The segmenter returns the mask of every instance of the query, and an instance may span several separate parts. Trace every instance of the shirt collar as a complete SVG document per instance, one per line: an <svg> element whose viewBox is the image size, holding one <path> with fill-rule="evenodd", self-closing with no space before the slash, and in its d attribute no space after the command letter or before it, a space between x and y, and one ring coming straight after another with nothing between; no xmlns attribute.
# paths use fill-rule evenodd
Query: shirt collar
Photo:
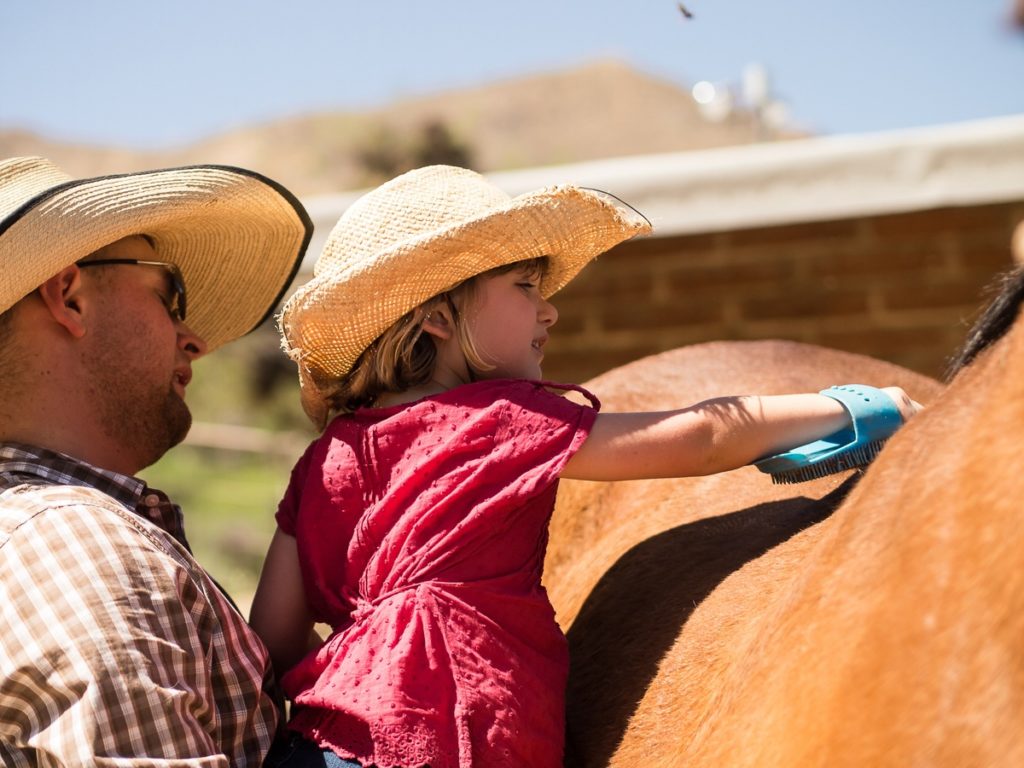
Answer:
<svg viewBox="0 0 1024 768"><path fill-rule="evenodd" d="M70 456L44 448L15 442L0 442L0 488L35 479L42 480L48 484L74 485L91 487L113 498L124 506L168 532L188 549L184 534L183 519L180 507L172 502L163 492L148 487L145 482L138 478L99 468Z"/></svg>

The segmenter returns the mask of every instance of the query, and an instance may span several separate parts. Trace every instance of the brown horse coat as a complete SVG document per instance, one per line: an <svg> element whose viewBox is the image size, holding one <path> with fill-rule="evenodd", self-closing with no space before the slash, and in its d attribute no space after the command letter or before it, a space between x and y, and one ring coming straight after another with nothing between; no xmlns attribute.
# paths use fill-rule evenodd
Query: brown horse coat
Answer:
<svg viewBox="0 0 1024 768"><path fill-rule="evenodd" d="M591 766L1024 765L1024 528L1017 522L1024 484L1012 450L1024 425L1024 323L1018 322L1003 341L988 350L940 396L936 382L876 360L799 344L780 342L720 343L681 349L623 367L590 382L609 410L668 408L719 394L812 391L834 383L896 384L930 407L901 430L838 510L834 511L853 483L844 474L796 486L776 486L751 467L712 477L610 484L564 482L551 530L546 583L570 642L567 764Z"/></svg>

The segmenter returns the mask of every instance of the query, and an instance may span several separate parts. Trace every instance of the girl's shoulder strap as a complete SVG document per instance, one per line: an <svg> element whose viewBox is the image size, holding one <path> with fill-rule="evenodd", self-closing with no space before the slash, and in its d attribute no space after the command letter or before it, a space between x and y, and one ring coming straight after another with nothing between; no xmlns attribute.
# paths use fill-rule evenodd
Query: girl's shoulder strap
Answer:
<svg viewBox="0 0 1024 768"><path fill-rule="evenodd" d="M577 392L589 401L594 410L599 411L601 407L599 399L592 393L581 386L573 384L544 381L539 381L538 384L548 390L557 393Z"/></svg>

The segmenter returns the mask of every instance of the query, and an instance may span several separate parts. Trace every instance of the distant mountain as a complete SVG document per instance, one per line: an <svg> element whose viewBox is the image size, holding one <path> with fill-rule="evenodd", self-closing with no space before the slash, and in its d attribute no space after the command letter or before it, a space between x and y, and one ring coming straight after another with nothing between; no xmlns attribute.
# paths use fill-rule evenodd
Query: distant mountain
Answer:
<svg viewBox="0 0 1024 768"><path fill-rule="evenodd" d="M749 143L757 138L752 114L739 109L718 123L703 118L689 92L676 84L644 74L617 60L597 62L567 71L535 75L397 101L385 107L362 112L323 113L286 118L225 133L183 148L155 151L137 151L53 142L22 131L0 131L0 158L28 154L44 155L77 177L203 162L239 165L263 172L302 195L359 188L417 164L453 159L482 172L574 162L625 155L691 150Z"/></svg>

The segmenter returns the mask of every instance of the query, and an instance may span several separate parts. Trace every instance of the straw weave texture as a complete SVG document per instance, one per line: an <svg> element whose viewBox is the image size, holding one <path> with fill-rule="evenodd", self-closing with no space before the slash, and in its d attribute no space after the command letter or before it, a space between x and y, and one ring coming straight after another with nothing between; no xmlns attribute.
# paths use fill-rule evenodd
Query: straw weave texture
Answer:
<svg viewBox="0 0 1024 768"><path fill-rule="evenodd" d="M637 212L606 194L570 186L554 187L512 198L474 172L447 166L433 166L406 173L360 198L343 215L330 234L315 267L314 278L291 297L282 312L281 327L286 350L299 364L304 404L319 412L324 391L335 380L349 371L361 353L394 322L420 304L470 278L495 267L541 256L549 257L549 268L540 288L546 298L564 286L588 261L626 239L650 231L650 223Z"/></svg>
<svg viewBox="0 0 1024 768"><path fill-rule="evenodd" d="M265 178L236 168L200 166L75 181L42 158L18 158L0 162L0 311L4 311L63 268L128 235L145 234L152 238L159 259L176 264L183 274L189 295L188 326L207 341L210 350L253 329L271 310L291 280L312 231L307 214L296 200Z"/></svg>

